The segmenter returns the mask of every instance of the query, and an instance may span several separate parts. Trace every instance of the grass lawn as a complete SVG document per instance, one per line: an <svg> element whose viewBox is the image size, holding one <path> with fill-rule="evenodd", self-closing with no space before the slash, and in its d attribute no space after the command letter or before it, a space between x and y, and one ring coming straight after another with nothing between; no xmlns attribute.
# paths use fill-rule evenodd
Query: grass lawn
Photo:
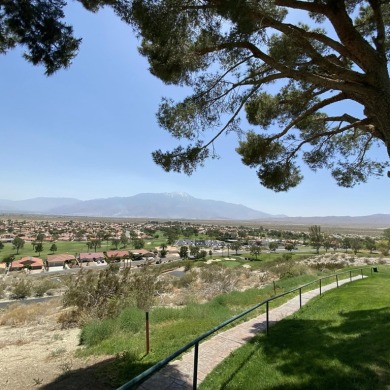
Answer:
<svg viewBox="0 0 390 390"><path fill-rule="evenodd" d="M269 336L260 333L247 344L235 352L215 369L198 388L206 390L213 389L332 389L390 389L390 267L380 266L379 273L372 274L369 278L345 285L316 298L298 312L272 327Z"/></svg>

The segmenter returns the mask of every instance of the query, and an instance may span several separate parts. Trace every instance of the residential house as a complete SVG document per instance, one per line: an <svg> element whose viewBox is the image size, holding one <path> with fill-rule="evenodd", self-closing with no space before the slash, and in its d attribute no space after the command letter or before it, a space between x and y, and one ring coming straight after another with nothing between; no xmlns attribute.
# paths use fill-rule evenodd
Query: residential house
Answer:
<svg viewBox="0 0 390 390"><path fill-rule="evenodd" d="M146 258L153 257L155 256L154 253L148 250L144 249L135 249L137 250L132 250L129 252L133 255L134 259L140 259L141 257Z"/></svg>
<svg viewBox="0 0 390 390"><path fill-rule="evenodd" d="M91 253L80 253L79 255L79 259L80 263L87 262L94 262L101 261L105 259L104 253L102 252L93 252Z"/></svg>
<svg viewBox="0 0 390 390"><path fill-rule="evenodd" d="M75 261L76 259L74 255L66 254L55 254L53 255L48 255L46 260L46 264L49 269L53 267L64 267L66 263L71 263Z"/></svg>
<svg viewBox="0 0 390 390"><path fill-rule="evenodd" d="M106 254L107 259L112 260L110 261L125 259L129 257L129 251L127 250L110 250L112 251L107 251Z"/></svg>
<svg viewBox="0 0 390 390"><path fill-rule="evenodd" d="M24 257L19 260L12 261L10 265L10 270L20 270L24 268L27 268L33 270L39 270L43 269L43 259L39 258L28 256Z"/></svg>

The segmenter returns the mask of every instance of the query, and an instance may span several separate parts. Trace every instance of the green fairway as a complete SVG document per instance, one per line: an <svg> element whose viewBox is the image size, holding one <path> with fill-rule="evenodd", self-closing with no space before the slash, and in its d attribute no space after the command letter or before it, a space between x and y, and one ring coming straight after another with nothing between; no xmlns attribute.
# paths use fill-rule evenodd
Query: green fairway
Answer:
<svg viewBox="0 0 390 390"><path fill-rule="evenodd" d="M16 249L14 249L11 243L6 243L3 248L0 252L0 258L1 260L11 255L15 255L15 260L25 256L31 256L35 257L46 258L48 254L54 254L50 250L50 248L53 243L49 242L43 242L43 251L39 254L35 252L33 247L30 242L26 242L23 248L20 249L18 255ZM55 242L57 249L56 253L60 254L63 253L67 253L73 255L77 254L81 252L90 252L87 247L86 242L78 241L59 241ZM106 251L106 242L103 242L102 247L97 249L97 251ZM110 249L110 242L108 247Z"/></svg>
<svg viewBox="0 0 390 390"><path fill-rule="evenodd" d="M235 352L212 372L201 385L200 389L347 389L390 389L390 268L383 266L368 278L341 287L316 298L298 312L272 327L269 336L260 333L247 344Z"/></svg>
<svg viewBox="0 0 390 390"><path fill-rule="evenodd" d="M67 253L73 255L79 254L81 252L94 252L94 250L88 249L87 242L85 241L56 241L57 251L51 253L50 248L53 242L43 242L43 251L39 254L35 252L31 242L25 242L24 247L20 249L18 254L11 243L5 243L4 248L0 250L0 261L1 261L11 255L15 255L15 259L19 259L25 256L39 257L45 259L47 255L56 253L59 254ZM145 248L151 250L167 241L163 238L148 240L145 243ZM102 241L101 246L96 249L97 252L100 252L117 249L112 245L111 241ZM121 244L118 249L123 249L130 250L134 248L130 245L127 245L124 249Z"/></svg>

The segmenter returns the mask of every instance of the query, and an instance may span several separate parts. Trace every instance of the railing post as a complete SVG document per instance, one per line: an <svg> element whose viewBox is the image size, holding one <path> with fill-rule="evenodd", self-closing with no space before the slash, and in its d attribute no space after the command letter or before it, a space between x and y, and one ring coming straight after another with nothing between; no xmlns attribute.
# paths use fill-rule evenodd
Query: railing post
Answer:
<svg viewBox="0 0 390 390"><path fill-rule="evenodd" d="M322 279L319 280L320 285L319 290L320 288L320 297L322 294Z"/></svg>
<svg viewBox="0 0 390 390"><path fill-rule="evenodd" d="M336 273L336 281L337 289L339 287L338 280L338 276Z"/></svg>
<svg viewBox="0 0 390 390"><path fill-rule="evenodd" d="M149 354L150 350L150 339L149 322L149 313L147 310L145 313L146 328L145 326L146 338L146 354Z"/></svg>
<svg viewBox="0 0 390 390"><path fill-rule="evenodd" d="M302 288L299 288L299 297L300 309L302 306Z"/></svg>
<svg viewBox="0 0 390 390"><path fill-rule="evenodd" d="M198 341L195 345L194 353L194 357L193 374L193 390L196 390L197 388L197 380L198 362L199 344L199 342Z"/></svg>
<svg viewBox="0 0 390 390"><path fill-rule="evenodd" d="M352 281L352 271L349 271L350 275L350 281Z"/></svg>
<svg viewBox="0 0 390 390"><path fill-rule="evenodd" d="M266 333L268 336L269 328L269 301L267 301L266 304Z"/></svg>

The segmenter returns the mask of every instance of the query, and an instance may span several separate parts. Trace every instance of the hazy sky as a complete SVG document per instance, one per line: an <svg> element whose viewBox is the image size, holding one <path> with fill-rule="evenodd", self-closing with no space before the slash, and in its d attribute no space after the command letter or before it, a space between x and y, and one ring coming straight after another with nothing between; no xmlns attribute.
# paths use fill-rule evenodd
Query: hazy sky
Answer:
<svg viewBox="0 0 390 390"><path fill-rule="evenodd" d="M60 71L50 77L46 77L42 68L34 67L22 59L21 50L14 50L0 57L1 81L0 97L1 165L0 199L21 200L40 196L51 197L74 197L82 200L118 196L129 196L144 192L186 192L195 197L237 203L272 214L286 214L290 216L363 215L378 213L390 213L390 180L386 178L373 178L367 183L348 190L338 187L327 171L314 173L304 168L305 179L300 186L285 193L275 193L260 186L255 172L242 164L235 150L238 138L233 134L223 137L216 145L216 152L222 157L218 160L211 160L189 177L183 174L166 173L152 161L151 152L156 149L168 150L177 145L175 140L158 127L155 116L161 97L179 98L185 96L186 90L165 85L149 73L147 61L137 53L137 42L132 31L108 10L96 14L88 13L77 3L70 3L66 20L74 26L76 36L84 38L79 53L69 69ZM384 149L377 152L384 156Z"/></svg>

